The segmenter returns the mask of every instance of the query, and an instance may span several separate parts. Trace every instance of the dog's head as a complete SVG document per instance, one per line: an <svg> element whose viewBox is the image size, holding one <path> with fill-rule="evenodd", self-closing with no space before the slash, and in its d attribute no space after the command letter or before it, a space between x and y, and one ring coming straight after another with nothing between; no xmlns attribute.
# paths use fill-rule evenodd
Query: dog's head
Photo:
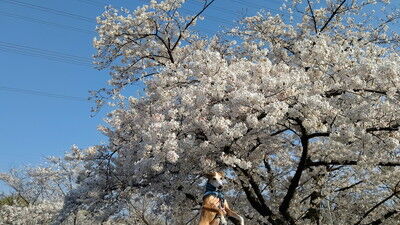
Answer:
<svg viewBox="0 0 400 225"><path fill-rule="evenodd" d="M209 172L211 173L207 173L205 176L208 180L208 182L216 188L220 190L223 188L223 182L225 174L222 172Z"/></svg>

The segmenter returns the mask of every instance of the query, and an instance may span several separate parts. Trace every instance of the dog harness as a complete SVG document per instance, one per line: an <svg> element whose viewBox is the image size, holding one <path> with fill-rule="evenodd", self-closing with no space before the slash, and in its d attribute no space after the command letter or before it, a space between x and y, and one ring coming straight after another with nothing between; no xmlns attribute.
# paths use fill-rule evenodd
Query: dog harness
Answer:
<svg viewBox="0 0 400 225"><path fill-rule="evenodd" d="M219 199L221 208L225 207L224 206L224 200L225 202L224 194L220 191L218 191L216 187L214 187L211 183L207 182L206 186L206 190L204 195L203 197L203 201L207 196L212 195Z"/></svg>

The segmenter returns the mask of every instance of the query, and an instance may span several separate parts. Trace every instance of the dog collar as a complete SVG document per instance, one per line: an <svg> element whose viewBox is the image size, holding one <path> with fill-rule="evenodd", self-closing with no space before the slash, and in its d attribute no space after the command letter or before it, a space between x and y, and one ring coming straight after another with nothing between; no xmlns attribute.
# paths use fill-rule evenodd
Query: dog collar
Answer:
<svg viewBox="0 0 400 225"><path fill-rule="evenodd" d="M220 200L223 205L224 201L224 194L220 191L218 191L216 187L214 187L211 183L207 182L206 187L206 189L205 193L203 197L203 199L208 196L211 195L215 196L216 197Z"/></svg>

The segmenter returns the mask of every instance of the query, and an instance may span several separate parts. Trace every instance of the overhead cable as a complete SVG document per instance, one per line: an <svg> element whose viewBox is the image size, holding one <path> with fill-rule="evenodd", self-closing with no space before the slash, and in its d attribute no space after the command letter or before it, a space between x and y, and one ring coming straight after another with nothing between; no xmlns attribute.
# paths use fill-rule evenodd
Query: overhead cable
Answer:
<svg viewBox="0 0 400 225"><path fill-rule="evenodd" d="M4 2L18 6L30 8L37 10L39 10L45 12L63 16L68 17L79 20L91 23L95 23L95 19L67 12L46 7L28 3L15 0L0 0L0 1Z"/></svg>
<svg viewBox="0 0 400 225"><path fill-rule="evenodd" d="M32 17L28 17L12 13L1 11L0 10L0 15L23 20L29 22L42 24L51 26L63 29L71 30L77 32L85 33L90 34L95 34L95 31L92 31L84 29L71 26L47 21L38 19Z"/></svg>
<svg viewBox="0 0 400 225"><path fill-rule="evenodd" d="M73 55L49 50L36 48L28 46L12 43L1 41L0 42L0 51L7 52L22 54L23 55L39 57L54 61L61 62L85 66L92 66L92 60L89 58L78 56Z"/></svg>
<svg viewBox="0 0 400 225"><path fill-rule="evenodd" d="M4 91L17 93L33 95L56 98L69 100L76 101L88 102L88 99L83 97L72 96L66 95L58 94L36 90L19 88L4 86L0 86L0 91Z"/></svg>

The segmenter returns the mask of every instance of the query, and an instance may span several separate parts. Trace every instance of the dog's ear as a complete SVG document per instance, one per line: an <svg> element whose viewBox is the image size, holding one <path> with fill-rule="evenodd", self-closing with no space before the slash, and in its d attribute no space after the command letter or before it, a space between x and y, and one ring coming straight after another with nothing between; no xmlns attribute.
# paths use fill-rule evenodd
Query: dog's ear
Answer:
<svg viewBox="0 0 400 225"><path fill-rule="evenodd" d="M204 177L207 177L205 178L210 179L215 176L215 172L209 172L205 174L204 173Z"/></svg>
<svg viewBox="0 0 400 225"><path fill-rule="evenodd" d="M225 173L222 171L217 172L223 177L225 177Z"/></svg>

